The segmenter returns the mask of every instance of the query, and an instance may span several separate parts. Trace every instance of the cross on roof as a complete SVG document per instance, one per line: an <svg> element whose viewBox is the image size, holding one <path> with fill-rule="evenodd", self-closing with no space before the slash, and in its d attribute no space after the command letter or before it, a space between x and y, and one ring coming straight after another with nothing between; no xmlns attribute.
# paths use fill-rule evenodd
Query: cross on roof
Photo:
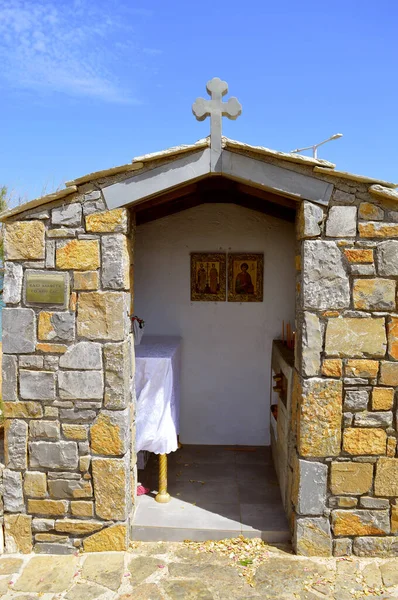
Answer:
<svg viewBox="0 0 398 600"><path fill-rule="evenodd" d="M221 153L222 131L222 117L225 116L235 121L242 111L242 107L236 97L232 97L226 102L222 102L222 97L226 95L228 91L228 84L217 77L210 80L206 85L207 92L211 96L211 100L201 98L197 98L192 107L192 111L198 121L203 121L206 117L210 116L211 120L210 136L211 148L213 157L212 164L217 160Z"/></svg>

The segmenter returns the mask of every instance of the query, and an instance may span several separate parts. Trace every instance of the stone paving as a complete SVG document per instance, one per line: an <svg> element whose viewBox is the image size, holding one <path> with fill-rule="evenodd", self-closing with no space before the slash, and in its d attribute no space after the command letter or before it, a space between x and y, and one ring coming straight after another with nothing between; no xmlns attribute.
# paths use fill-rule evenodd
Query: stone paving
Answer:
<svg viewBox="0 0 398 600"><path fill-rule="evenodd" d="M0 597L4 600L136 600L312 600L393 599L398 598L398 559L342 558L305 558L294 556L288 548L264 546L262 553L263 562L247 576L250 565L234 564L233 557L221 555L217 552L198 551L183 543L152 543L138 542L127 552L98 553L62 556L48 555L8 555L0 558Z"/></svg>

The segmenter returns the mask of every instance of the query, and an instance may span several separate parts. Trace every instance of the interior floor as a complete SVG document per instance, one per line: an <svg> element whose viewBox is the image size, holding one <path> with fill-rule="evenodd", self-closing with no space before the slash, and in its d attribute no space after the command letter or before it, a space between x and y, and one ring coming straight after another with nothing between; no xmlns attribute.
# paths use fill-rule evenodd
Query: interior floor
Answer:
<svg viewBox="0 0 398 600"><path fill-rule="evenodd" d="M270 447L243 447L185 445L180 449L168 456L168 489L171 499L166 505L155 502L158 482L158 457L152 453L145 469L138 472L139 483L150 489L150 493L138 497L133 529L133 539L144 541L182 541L186 539L197 541L235 537L242 534L246 537L259 537L270 543L290 541L290 533L283 507L276 475L273 467Z"/></svg>

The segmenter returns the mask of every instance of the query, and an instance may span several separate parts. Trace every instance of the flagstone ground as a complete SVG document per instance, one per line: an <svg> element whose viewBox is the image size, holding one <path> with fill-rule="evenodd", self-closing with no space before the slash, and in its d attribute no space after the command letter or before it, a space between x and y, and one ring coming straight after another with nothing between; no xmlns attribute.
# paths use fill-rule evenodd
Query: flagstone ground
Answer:
<svg viewBox="0 0 398 600"><path fill-rule="evenodd" d="M0 558L0 597L4 600L159 600L312 600L393 599L398 598L398 559L340 558L306 558L294 556L289 547L263 546L259 554L259 541L253 555L253 564L241 565L237 559L249 544L235 540L223 544L220 554L216 541L213 546L208 541L204 546L182 543L152 543L138 542L127 552L81 554L65 556L43 555L8 555ZM235 557L228 555L228 547L235 548ZM257 567L257 557L263 561Z"/></svg>

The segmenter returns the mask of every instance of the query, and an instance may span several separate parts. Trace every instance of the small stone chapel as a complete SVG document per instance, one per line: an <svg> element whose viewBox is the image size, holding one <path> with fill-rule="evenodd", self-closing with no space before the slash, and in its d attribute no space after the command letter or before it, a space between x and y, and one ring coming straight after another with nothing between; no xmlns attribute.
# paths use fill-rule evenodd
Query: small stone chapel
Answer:
<svg viewBox="0 0 398 600"><path fill-rule="evenodd" d="M238 118L242 109L235 97L223 102L228 86L216 77L207 84L210 100L198 99L192 107L197 119L211 118L211 136L195 143L135 158L131 163L86 175L67 183L65 189L9 210L1 215L5 233L5 264L3 326L3 397L5 422L5 465L1 472L2 485L0 552L57 552L124 550L134 538L137 475L135 362L131 315L145 319L145 336L178 336L181 352L179 437L182 445L270 447L295 552L307 556L398 556L398 470L397 441L398 335L397 287L398 273L398 192L395 184L337 170L326 160L246 144L221 136L221 117ZM190 257L194 253L219 253L221 263L231 253L261 253L264 263L260 302L192 300ZM282 323L291 322L296 336L282 335ZM242 260L243 282L249 266ZM213 280L222 275L213 264ZM269 411L277 403L277 419Z"/></svg>

